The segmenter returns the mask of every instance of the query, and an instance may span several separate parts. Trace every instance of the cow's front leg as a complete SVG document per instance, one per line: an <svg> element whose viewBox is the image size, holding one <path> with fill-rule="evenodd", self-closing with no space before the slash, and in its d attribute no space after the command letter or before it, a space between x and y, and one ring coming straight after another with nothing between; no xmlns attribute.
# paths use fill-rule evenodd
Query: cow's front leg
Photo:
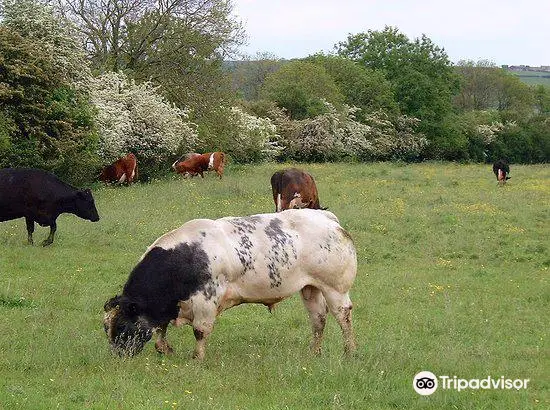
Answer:
<svg viewBox="0 0 550 410"><path fill-rule="evenodd" d="M35 228L34 221L34 220L31 219L27 217L25 217L27 230L28 234L28 244L33 245L33 234Z"/></svg>
<svg viewBox="0 0 550 410"><path fill-rule="evenodd" d="M203 360L205 355L205 351L206 341L211 332L213 327L213 323L211 324L207 324L203 323L202 326L198 327L193 326L193 330L196 341L195 349L193 354L193 358L199 360Z"/></svg>
<svg viewBox="0 0 550 410"><path fill-rule="evenodd" d="M54 236L57 229L56 221L53 221L50 225L50 232L48 237L42 242L42 246L47 246L53 243L54 239Z"/></svg>
<svg viewBox="0 0 550 410"><path fill-rule="evenodd" d="M157 337L157 339L155 343L155 347L156 351L162 354L172 354L175 352L174 351L168 343L166 339L166 337L167 325L166 325L156 329Z"/></svg>
<svg viewBox="0 0 550 410"><path fill-rule="evenodd" d="M206 340L212 331L217 311L217 307L212 300L208 301L203 299L197 303L197 301L193 301L193 316L192 323L194 334L196 341L195 349L193 354L193 358L200 360L204 359L205 353Z"/></svg>

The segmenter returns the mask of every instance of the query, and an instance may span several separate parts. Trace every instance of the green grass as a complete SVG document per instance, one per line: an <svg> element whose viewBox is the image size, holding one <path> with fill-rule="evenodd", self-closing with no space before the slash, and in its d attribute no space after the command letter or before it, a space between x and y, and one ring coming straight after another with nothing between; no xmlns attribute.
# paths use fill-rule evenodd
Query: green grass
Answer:
<svg viewBox="0 0 550 410"><path fill-rule="evenodd" d="M514 71L508 71L511 73L518 76L520 80L530 85L537 85L541 84L546 86L550 86L550 72L546 72L540 71L542 72L532 71L520 71L522 72Z"/></svg>
<svg viewBox="0 0 550 410"><path fill-rule="evenodd" d="M243 305L225 312L218 319L202 364L190 359L194 341L190 327L169 328L168 338L177 353L169 357L158 357L151 341L140 355L130 360L112 356L102 327L103 303L121 289L141 253L159 236L193 218L272 212L269 178L282 165L230 166L222 182L210 174L205 180L173 178L121 188L95 187L94 196L102 219L96 224L65 214L58 219L58 234L52 247L27 246L24 219L0 223L0 408L51 409L164 409L179 408L208 409L387 409L432 408L518 409L550 407L549 279L550 259L550 166L512 166L512 178L505 187L499 188L489 166L428 163L409 165L379 163L375 164L331 164L303 166L316 177L322 205L330 207L354 238L358 252L358 275L352 291L354 323L359 349L352 358L342 359L342 336L333 318L329 319L321 358L309 355L310 331L307 316L298 296L284 302L271 314L261 305ZM440 390L425 398L412 390L412 377L421 370L464 378L530 378L528 390ZM38 228L35 237L37 243L47 236L47 229Z"/></svg>

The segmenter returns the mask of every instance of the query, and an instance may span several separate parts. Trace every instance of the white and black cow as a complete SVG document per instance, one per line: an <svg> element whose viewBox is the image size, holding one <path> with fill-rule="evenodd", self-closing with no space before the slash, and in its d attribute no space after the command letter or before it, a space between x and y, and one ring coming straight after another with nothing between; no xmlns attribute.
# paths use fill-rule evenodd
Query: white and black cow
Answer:
<svg viewBox="0 0 550 410"><path fill-rule="evenodd" d="M351 314L352 304L349 294L357 269L356 253L352 239L340 225L335 215L327 211L305 209L241 217L228 217L215 220L201 219L193 220L157 239L148 249L130 275L121 295L110 299L105 305L104 327L113 350L121 356L131 356L140 352L153 333L157 333L156 350L162 353L173 352L165 338L167 326L171 322L176 325L191 324L197 342L193 357L200 359L204 357L206 339L212 331L216 316L226 309L244 303L261 303L271 308L278 302L300 291L313 328L312 351L320 353L322 337L328 310L336 318L343 332L345 353L355 349Z"/></svg>

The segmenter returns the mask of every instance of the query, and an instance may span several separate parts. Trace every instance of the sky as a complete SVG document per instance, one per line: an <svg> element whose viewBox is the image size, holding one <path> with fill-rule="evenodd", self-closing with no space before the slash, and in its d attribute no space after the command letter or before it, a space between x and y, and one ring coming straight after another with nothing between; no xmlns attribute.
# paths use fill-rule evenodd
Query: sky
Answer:
<svg viewBox="0 0 550 410"><path fill-rule="evenodd" d="M401 0L233 0L234 13L243 24L248 37L248 44L241 48L242 52L252 57L259 52L268 52L279 58L287 59L304 57L321 51L327 53L332 52L335 44L346 40L348 35L375 30L383 30L386 25L396 27L411 40L426 34L438 47L443 47L453 63L463 60L488 60L498 65L528 65L533 66L550 65L550 0Z"/></svg>

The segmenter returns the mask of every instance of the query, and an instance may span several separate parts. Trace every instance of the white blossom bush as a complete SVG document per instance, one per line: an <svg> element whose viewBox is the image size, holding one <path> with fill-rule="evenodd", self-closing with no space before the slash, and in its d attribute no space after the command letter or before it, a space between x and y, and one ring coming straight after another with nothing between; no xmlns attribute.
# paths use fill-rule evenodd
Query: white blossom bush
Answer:
<svg viewBox="0 0 550 410"><path fill-rule="evenodd" d="M475 132L475 136L480 137L485 145L489 145L497 139L498 135L505 131L519 126L514 122L508 122L504 123L496 121L489 124L481 124L476 126Z"/></svg>
<svg viewBox="0 0 550 410"><path fill-rule="evenodd" d="M216 110L214 120L207 127L201 126L201 136L205 142L203 146L206 151L221 150L228 154L232 161L240 163L267 161L276 158L281 149L278 144L279 136L277 132L277 128L269 118L263 118L247 113L240 106L229 107L221 106Z"/></svg>
<svg viewBox="0 0 550 410"><path fill-rule="evenodd" d="M422 134L415 131L421 121L416 118L403 115L398 116L391 121L386 113L381 111L377 111L366 116L365 121L370 128L367 138L371 145L370 149L363 153L363 157L371 157L375 159L410 159L419 156L422 151L429 143L426 137Z"/></svg>
<svg viewBox="0 0 550 410"><path fill-rule="evenodd" d="M136 154L138 158L150 165L158 165L165 161L170 160L179 151L192 151L198 143L198 138L195 125L188 121L188 112L168 103L158 92L156 88L149 83L138 84L128 78L122 73L110 72L93 79L91 83L91 99L97 110L96 122L99 135L99 148L98 153L105 163L111 162L129 152Z"/></svg>
<svg viewBox="0 0 550 410"><path fill-rule="evenodd" d="M415 130L420 120L405 116L400 116L392 121L384 112L374 112L365 117L365 123L361 123L355 120L356 107L344 107L343 111L339 112L330 104L326 102L328 113L316 117L299 121L291 121L287 116L273 112L272 115L283 137L281 144L286 148L282 155L290 159L319 162L346 159L408 159L417 156L428 143L427 139Z"/></svg>
<svg viewBox="0 0 550 410"><path fill-rule="evenodd" d="M0 11L4 25L17 32L22 36L40 44L40 48L51 55L54 68L64 80L69 82L78 87L86 85L91 77L91 73L85 53L79 41L76 27L71 21L55 14L54 9L43 2L36 0L2 0L0 4Z"/></svg>
<svg viewBox="0 0 550 410"><path fill-rule="evenodd" d="M239 162L255 162L274 159L279 153L281 149L278 144L279 135L277 133L277 129L270 119L266 118L262 118L246 113L239 107L234 106L230 108L230 121L234 129L234 135L231 142L231 154L233 158Z"/></svg>

